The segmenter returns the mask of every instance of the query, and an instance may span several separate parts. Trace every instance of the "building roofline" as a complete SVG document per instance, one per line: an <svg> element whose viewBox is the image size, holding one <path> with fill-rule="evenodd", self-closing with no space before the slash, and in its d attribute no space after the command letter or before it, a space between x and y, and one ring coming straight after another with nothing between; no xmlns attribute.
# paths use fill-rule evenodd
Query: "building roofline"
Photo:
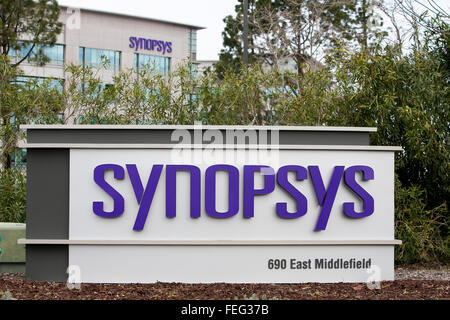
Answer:
<svg viewBox="0 0 450 320"><path fill-rule="evenodd" d="M78 7L72 7L65 5L61 5L60 8L65 8L63 9L72 8L77 8L81 10L82 11L111 15L130 18L145 20L150 21L163 23L180 26L189 27L193 29L199 30L206 29L206 27L189 24L180 22L170 21L153 18L120 13L108 11L104 11L93 9Z"/></svg>

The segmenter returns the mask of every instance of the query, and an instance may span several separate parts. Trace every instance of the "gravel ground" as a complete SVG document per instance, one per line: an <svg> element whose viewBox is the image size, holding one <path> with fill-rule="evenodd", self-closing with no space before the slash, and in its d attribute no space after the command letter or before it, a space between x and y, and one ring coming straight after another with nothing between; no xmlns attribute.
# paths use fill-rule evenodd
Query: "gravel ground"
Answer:
<svg viewBox="0 0 450 320"><path fill-rule="evenodd" d="M444 267L433 269L425 269L417 267L398 267L395 271L395 279L398 280L437 280L450 281L450 267Z"/></svg>
<svg viewBox="0 0 450 320"><path fill-rule="evenodd" d="M414 267L406 267L396 268L396 281L381 282L381 289L369 289L365 283L348 283L326 284L315 283L293 284L227 284L223 283L207 284L162 283L146 284L82 284L80 290L69 290L65 283L33 282L25 281L23 274L0 274L0 298L7 299L50 300L121 300L125 299L142 300L210 300L247 299L302 300L334 300L338 299L355 300L361 299L382 300L450 300L450 273L448 267L432 268Z"/></svg>

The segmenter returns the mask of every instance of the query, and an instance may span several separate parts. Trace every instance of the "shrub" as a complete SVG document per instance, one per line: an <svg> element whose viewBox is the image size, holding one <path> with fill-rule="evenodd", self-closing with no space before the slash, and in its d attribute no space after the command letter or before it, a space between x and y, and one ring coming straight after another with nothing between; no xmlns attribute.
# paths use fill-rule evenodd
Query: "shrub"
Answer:
<svg viewBox="0 0 450 320"><path fill-rule="evenodd" d="M26 219L26 180L25 175L21 170L15 168L5 169L0 170L0 222L9 222L24 223Z"/></svg>
<svg viewBox="0 0 450 320"><path fill-rule="evenodd" d="M447 263L450 261L449 241L448 232L448 223L447 206L446 202L430 210L426 210L425 191L417 186L403 187L397 179L396 183L395 198L396 211L395 212L395 238L403 241L402 245L396 247L395 257L396 263L402 264L415 263L434 263L438 262Z"/></svg>

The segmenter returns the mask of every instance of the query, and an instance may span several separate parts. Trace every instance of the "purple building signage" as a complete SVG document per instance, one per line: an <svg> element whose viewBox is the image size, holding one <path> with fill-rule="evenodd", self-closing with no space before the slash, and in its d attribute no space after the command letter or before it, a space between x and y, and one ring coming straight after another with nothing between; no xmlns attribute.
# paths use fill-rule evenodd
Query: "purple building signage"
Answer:
<svg viewBox="0 0 450 320"><path fill-rule="evenodd" d="M374 198L355 180L357 172L361 173L363 181L374 180L374 170L368 166L335 166L328 186L325 185L319 166L310 166L306 167L295 165L282 166L276 173L272 167L259 165L244 165L243 170L243 218L251 218L255 217L254 206L254 196L262 196L272 193L277 186L285 190L297 203L297 209L294 213L287 211L287 205L283 202L275 203L275 212L280 218L289 219L297 219L307 214L308 200L303 193L292 185L287 178L289 172L294 172L298 181L308 180L308 175L315 191L316 198L309 201L317 201L321 208L315 228L316 232L326 229L331 212L341 180L357 197L363 201L363 208L361 212L356 212L354 202L346 202L342 204L343 211L346 216L352 218L363 218L372 215L374 211ZM113 218L122 215L124 211L124 197L104 180L105 170L113 170L115 180L124 180L127 171L139 208L133 230L138 231L143 230L164 165L153 165L151 173L147 182L141 180L136 164L127 164L126 169L116 164L101 164L94 169L94 181L101 188L113 199L114 209L110 212L105 212L101 201L93 201L93 212L98 216L106 218ZM239 186L239 169L231 165L212 165L205 171L205 210L208 215L215 218L228 218L237 214L239 210L240 195ZM166 218L176 218L176 171L186 171L190 173L190 218L199 218L201 214L201 171L196 165L167 165L165 181L166 203ZM229 181L228 208L227 212L218 212L215 206L217 196L215 190L217 171L224 171L228 173ZM255 188L255 174L260 174L263 169L266 173L264 177L264 185L262 189Z"/></svg>
<svg viewBox="0 0 450 320"><path fill-rule="evenodd" d="M134 51L143 50L154 51L161 52L163 55L167 53L171 53L172 51L172 42L170 42L162 40L156 40L148 38L136 37L129 37L129 42L130 42L129 46L130 48L136 50Z"/></svg>

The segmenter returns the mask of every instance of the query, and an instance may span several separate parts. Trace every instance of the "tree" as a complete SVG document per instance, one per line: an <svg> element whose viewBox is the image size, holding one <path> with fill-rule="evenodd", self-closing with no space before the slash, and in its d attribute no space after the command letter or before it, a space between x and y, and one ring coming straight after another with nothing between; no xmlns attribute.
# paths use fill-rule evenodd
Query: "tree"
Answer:
<svg viewBox="0 0 450 320"><path fill-rule="evenodd" d="M337 91L338 99L332 102L340 106L337 119L340 125L357 126L371 126L379 128L372 136L372 143L376 145L400 145L405 150L396 154L396 171L403 186L407 188L417 185L426 190L427 202L427 209L432 209L446 201L450 196L450 150L448 146L450 139L450 94L445 67L425 40L419 52L413 52L400 57L395 49L388 47L382 52L375 54L364 53L353 55L347 60L335 61L340 66L336 66L336 81L332 91ZM337 124L329 120L328 125Z"/></svg>
<svg viewBox="0 0 450 320"><path fill-rule="evenodd" d="M37 124L40 123L53 123L58 122L58 113L63 110L62 98L62 94L58 88L52 85L50 78L43 81L39 79L31 79L25 83L18 83L11 80L13 77L17 76L18 72L14 67L10 66L7 60L4 56L0 55L0 90L1 114L3 121L0 127L1 151L2 161L3 167L7 169L11 167L11 155L15 150L18 140L22 137L19 128L20 124L32 122Z"/></svg>
<svg viewBox="0 0 450 320"><path fill-rule="evenodd" d="M1 0L0 5L0 73L0 116L2 152L1 164L6 168L11 167L11 153L14 149L17 140L18 130L16 123L21 119L28 119L31 115L43 110L31 103L24 109L21 105L24 96L31 92L23 89L18 88L14 80L20 73L18 66L27 59L41 65L46 63L48 59L43 52L44 45L50 46L55 44L58 35L62 30L63 24L58 21L60 10L56 0ZM20 51L16 61L11 61L9 56Z"/></svg>
<svg viewBox="0 0 450 320"><path fill-rule="evenodd" d="M59 17L60 9L56 0L2 0L0 3L0 46L1 54L8 56L14 50L20 51L24 54L11 66L16 67L29 58L41 64L46 63L46 58L43 53L42 49L42 45L54 45L57 39L57 35L61 33L63 24L58 21ZM39 48L36 52L35 48Z"/></svg>
<svg viewBox="0 0 450 320"><path fill-rule="evenodd" d="M356 41L361 51L365 51L369 52L371 45L376 44L378 36L385 36L388 34L380 28L383 24L383 20L380 13L384 7L382 0L356 0L355 5L353 9L354 13L351 30L350 38Z"/></svg>
<svg viewBox="0 0 450 320"><path fill-rule="evenodd" d="M222 33L224 49L221 50L220 55L220 60L215 67L216 71L222 80L227 70L232 70L237 71L241 69L243 53L243 0L238 0L239 3L235 6L236 17L229 15L224 18L225 27ZM250 17L256 6L261 0L248 0L248 11ZM250 64L254 62L252 46L252 37L249 37L249 41L250 51L248 55L248 60ZM249 34L253 34L254 31L251 25L249 25Z"/></svg>
<svg viewBox="0 0 450 320"><path fill-rule="evenodd" d="M330 42L338 33L340 37L348 37L352 34L348 30L355 21L356 0L255 0L249 2L249 44L250 50L249 61L258 61L279 68L280 62L289 59L295 62L297 72L300 76L305 70L305 62L311 62L324 52L325 48L330 46ZM242 0L236 7L236 17L228 16L224 19L226 26L223 33L224 47L220 55L219 71L224 66L232 66L236 68L240 63L242 55Z"/></svg>
<svg viewBox="0 0 450 320"><path fill-rule="evenodd" d="M261 7L252 21L257 32L256 48L259 56L265 58L265 64L274 65L279 69L280 58L285 61L291 60L295 62L297 74L301 76L306 68L318 66L317 60L336 33L345 35L351 18L349 14L354 5L353 1L345 0L324 0L320 1L298 0L283 0L274 8L269 4Z"/></svg>

